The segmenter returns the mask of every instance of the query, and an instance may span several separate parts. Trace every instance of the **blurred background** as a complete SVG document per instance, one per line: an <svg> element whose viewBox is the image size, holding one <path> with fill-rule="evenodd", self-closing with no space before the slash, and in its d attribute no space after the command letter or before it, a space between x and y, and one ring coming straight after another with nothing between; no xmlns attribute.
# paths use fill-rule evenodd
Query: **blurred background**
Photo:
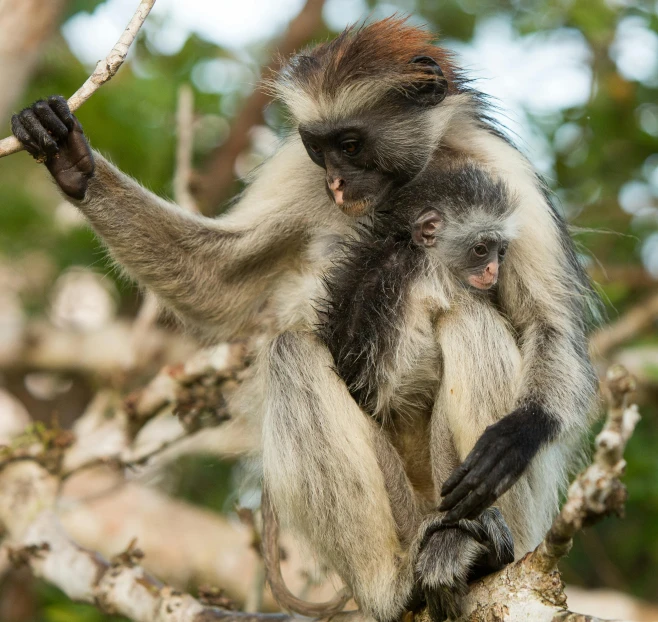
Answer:
<svg viewBox="0 0 658 622"><path fill-rule="evenodd" d="M637 599L632 620L658 620L658 334L658 93L658 2L625 0L403 0L383 2L360 0L158 0L122 70L77 112L93 146L156 193L195 203L204 214L219 214L242 185L242 178L273 150L282 122L281 111L256 89L261 76L283 56L309 42L325 40L355 21L401 13L434 31L476 81L476 86L499 101L498 117L554 190L605 302L608 327L592 338L599 367L621 360L639 379L638 398L643 418L627 450L629 495L625 519L610 519L578 535L573 551L560 565L564 580L573 587L573 599L588 597L584 590L606 589L608 618L624 593ZM2 427L3 413L28 414L35 420L68 428L107 387L123 397L146 382L164 364L184 360L197 346L171 322L161 318L137 350L125 351L144 301L139 291L119 274L76 210L61 199L43 169L23 153L0 160L0 437L11 433ZM70 492L65 523L78 540L110 556L126 548L133 534L157 531L158 537L139 536L149 569L180 587L196 591L202 582L220 585L239 604L249 597L238 586L250 583L258 565L250 545L249 526L239 522L236 506L249 507L254 495L242 484L240 450L206 444L175 454L157 469L135 476L131 491L117 491L117 482L91 486L100 499ZM39 98L53 94L71 95L111 49L138 4L136 0L0 0L0 116L8 132L10 114ZM63 594L0 561L0 621L94 622L113 620L90 607L71 603ZM242 532L240 542L206 541L206 560L188 548L205 544L185 541L185 551L175 549L192 532L220 533L229 524ZM232 568L238 574L233 587L225 582ZM229 544L238 560L227 561ZM164 525L175 514L176 524Z"/></svg>

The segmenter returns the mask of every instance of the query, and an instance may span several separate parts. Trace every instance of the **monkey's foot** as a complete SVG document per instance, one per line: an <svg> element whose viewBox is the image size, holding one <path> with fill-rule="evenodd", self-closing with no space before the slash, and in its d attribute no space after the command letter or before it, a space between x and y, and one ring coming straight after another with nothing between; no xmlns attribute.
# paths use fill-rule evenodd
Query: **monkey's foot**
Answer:
<svg viewBox="0 0 658 622"><path fill-rule="evenodd" d="M468 591L468 582L500 569L505 565L513 561L513 543L511 533L498 508L487 508L477 520L462 520L454 524L444 524L440 517L434 517L423 523L415 569L418 583L422 590L433 622L441 622L446 619L459 617L461 610L461 599Z"/></svg>

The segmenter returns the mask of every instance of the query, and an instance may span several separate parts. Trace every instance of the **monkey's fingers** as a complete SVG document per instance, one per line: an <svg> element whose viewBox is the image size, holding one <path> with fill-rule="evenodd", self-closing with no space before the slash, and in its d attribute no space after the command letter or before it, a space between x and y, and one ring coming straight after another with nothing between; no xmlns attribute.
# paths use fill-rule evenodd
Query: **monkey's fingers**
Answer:
<svg viewBox="0 0 658 622"><path fill-rule="evenodd" d="M56 95L48 97L48 103L50 107L69 130L72 131L75 127L79 125L76 118L70 110L67 101L64 97Z"/></svg>
<svg viewBox="0 0 658 622"><path fill-rule="evenodd" d="M13 134L21 143L31 156L37 159L43 157L38 144L23 125L18 114L14 114L11 119L11 129Z"/></svg>
<svg viewBox="0 0 658 622"><path fill-rule="evenodd" d="M466 584L454 586L443 586L430 590L426 590L425 595L431 622L443 622L446 620L459 618L461 614L461 609L459 601L468 591L468 586Z"/></svg>
<svg viewBox="0 0 658 622"><path fill-rule="evenodd" d="M34 112L45 129L58 141L66 138L69 132L69 130L65 124L46 101L40 100L33 105Z"/></svg>
<svg viewBox="0 0 658 622"><path fill-rule="evenodd" d="M462 463L462 464L455 468L451 474L442 486L441 493L443 497L450 494L454 490L484 453L486 441L482 436Z"/></svg>
<svg viewBox="0 0 658 622"><path fill-rule="evenodd" d="M488 482L483 482L474 490L458 503L444 517L445 523L453 523L459 521L464 518L475 518L481 514L486 508L493 504L497 497L496 493L492 490Z"/></svg>
<svg viewBox="0 0 658 622"><path fill-rule="evenodd" d="M467 456L461 465L456 468L442 487L441 493L444 498L439 508L442 512L449 510L459 501L471 491L479 486L484 476L499 465L509 448L503 443L497 442L491 443L489 437L483 436L478 441L473 449Z"/></svg>
<svg viewBox="0 0 658 622"><path fill-rule="evenodd" d="M51 158L57 154L59 150L56 140L52 137L31 108L26 108L12 118L12 129L19 130L17 137L34 157L47 159ZM17 117L20 122L20 127L13 119ZM25 132L21 132L21 126Z"/></svg>
<svg viewBox="0 0 658 622"><path fill-rule="evenodd" d="M444 496L439 507L439 511L448 511L452 509L470 493L480 485L482 481L482 476L479 469L468 468L463 471L464 475L451 492Z"/></svg>
<svg viewBox="0 0 658 622"><path fill-rule="evenodd" d="M486 509L490 506L517 481L519 473L504 461L500 461L498 465L489 471L485 476L480 479L480 484L450 510L443 519L447 522L453 522L465 518L476 518Z"/></svg>

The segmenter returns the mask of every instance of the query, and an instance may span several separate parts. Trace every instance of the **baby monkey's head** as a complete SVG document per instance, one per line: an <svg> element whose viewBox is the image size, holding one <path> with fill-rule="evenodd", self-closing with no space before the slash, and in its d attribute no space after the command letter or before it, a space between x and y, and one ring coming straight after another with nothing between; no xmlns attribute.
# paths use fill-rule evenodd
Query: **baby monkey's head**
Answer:
<svg viewBox="0 0 658 622"><path fill-rule="evenodd" d="M412 238L415 244L432 249L432 253L462 282L480 290L487 290L495 285L510 242L515 236L514 216L516 201L502 182L495 181L482 169L470 165L450 173L449 181L439 179L433 197L424 196L412 225Z"/></svg>
<svg viewBox="0 0 658 622"><path fill-rule="evenodd" d="M412 234L414 242L419 245L436 249L441 256L441 260L445 263L458 279L478 289L487 290L496 284L500 267L504 260L509 241L504 231L493 228L470 227L465 224L458 225L445 220L437 209L429 209L419 216L413 226Z"/></svg>

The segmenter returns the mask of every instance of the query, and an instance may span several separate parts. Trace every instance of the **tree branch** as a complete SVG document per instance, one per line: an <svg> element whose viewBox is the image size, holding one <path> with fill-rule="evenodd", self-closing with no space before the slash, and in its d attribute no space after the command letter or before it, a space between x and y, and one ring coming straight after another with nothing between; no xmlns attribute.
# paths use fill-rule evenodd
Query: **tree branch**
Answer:
<svg viewBox="0 0 658 622"><path fill-rule="evenodd" d="M33 573L63 590L71 599L93 604L106 613L124 615L138 622L209 622L217 619L226 622L286 622L293 618L282 614L247 614L205 606L191 595L180 592L158 581L136 563L141 556L133 545L110 561L104 559L96 553L82 548L69 539L52 509L57 499L58 479L33 461L10 464L0 474L0 520L7 530L11 542L10 555L15 564L27 564Z"/></svg>
<svg viewBox="0 0 658 622"><path fill-rule="evenodd" d="M626 490L619 480L624 472L626 464L623 458L623 451L639 419L637 405L628 406L629 395L635 388L634 380L623 367L616 365L608 371L606 384L608 401L610 406L606 425L596 439L596 451L593 464L577 477L570 487L567 500L541 545L532 555L531 564L547 573L555 569L560 558L567 554L571 547L572 539L576 532L610 514L621 514L626 498Z"/></svg>
<svg viewBox="0 0 658 622"><path fill-rule="evenodd" d="M590 343L590 348L593 355L600 358L605 357L609 352L650 327L658 318L658 294L655 294L646 300L630 309L615 322L596 332L592 337Z"/></svg>
<svg viewBox="0 0 658 622"><path fill-rule="evenodd" d="M90 98L93 93L116 74L123 63L133 42L156 0L141 0L135 13L119 39L106 58L98 62L94 72L85 82L71 97L68 101L70 109L74 111ZM0 140L0 158L23 150L22 144L13 136Z"/></svg>

